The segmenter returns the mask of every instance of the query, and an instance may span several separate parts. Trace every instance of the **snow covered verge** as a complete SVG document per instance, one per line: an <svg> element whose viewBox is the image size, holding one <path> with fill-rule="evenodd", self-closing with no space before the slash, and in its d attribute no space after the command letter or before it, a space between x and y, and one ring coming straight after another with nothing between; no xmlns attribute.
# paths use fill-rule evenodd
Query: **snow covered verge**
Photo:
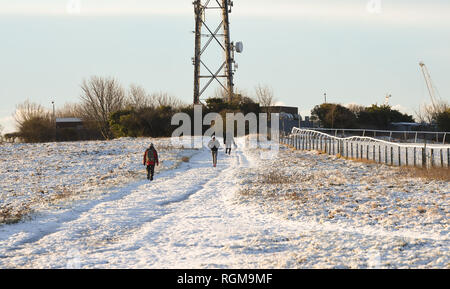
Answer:
<svg viewBox="0 0 450 289"><path fill-rule="evenodd" d="M450 268L450 236L449 232L450 204L450 183L446 181L432 181L403 175L400 169L383 165L360 163L341 159L316 152L296 151L283 146L278 158L271 160L263 160L259 158L260 151L247 151L247 157L259 164L245 169L240 173L239 192L237 196L237 202L259 207L266 215L276 215L285 220L297 224L301 233L288 238L284 237L280 242L295 248L289 262L283 265L288 267L351 268L379 267L386 268Z"/></svg>
<svg viewBox="0 0 450 289"><path fill-rule="evenodd" d="M172 146L170 139L123 138L111 141L100 141L30 144L1 144L0 152L0 223L12 223L17 222L34 214L45 211L52 207L64 206L63 202L67 203L82 199L96 199L98 195L106 192L113 187L119 187L145 178L145 168L142 164L143 154L150 142L154 142L159 152L161 161L160 166L156 168L156 173L172 169L181 164L183 157L191 157L196 151Z"/></svg>
<svg viewBox="0 0 450 289"><path fill-rule="evenodd" d="M269 155L265 150L244 148L243 139L236 140L238 147L227 157L221 149L217 168L212 167L210 151L206 148L197 150L182 150L170 147L167 140L154 140L165 163L153 182L146 181L141 156L149 140L124 139L111 142L66 144L72 146L92 145L87 152L101 151L106 153L74 157L73 162L91 163L86 173L73 167L73 176L59 175L50 167L55 158L45 148L36 152L43 154L41 161L47 164L52 172L45 183L57 182L70 184L81 192L50 202L36 202L37 211L29 218L17 223L0 225L0 268L450 268L449 251L450 247L448 226L450 183L442 181L431 181L403 176L400 169L380 165L359 163L310 152L294 151L282 146L277 158L269 160L260 157ZM117 178L129 181L127 185L115 178L104 179L112 183L96 184L87 182L91 176L100 181L101 176L110 172L112 165L123 166ZM191 156L190 161L177 164L181 156ZM139 175L128 176L127 170L135 170ZM81 153L79 147L68 151ZM109 155L108 148L118 153Z"/></svg>

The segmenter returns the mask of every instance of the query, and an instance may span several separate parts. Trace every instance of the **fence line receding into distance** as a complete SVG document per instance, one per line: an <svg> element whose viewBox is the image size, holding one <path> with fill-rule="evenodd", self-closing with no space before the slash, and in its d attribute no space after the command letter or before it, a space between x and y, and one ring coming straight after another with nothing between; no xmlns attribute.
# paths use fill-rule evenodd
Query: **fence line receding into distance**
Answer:
<svg viewBox="0 0 450 289"><path fill-rule="evenodd" d="M315 150L322 151L330 155L340 155L347 158L367 160L394 166L413 166L426 168L433 167L450 168L450 145L420 144L404 144L390 142L370 137L358 136L343 138L338 137L314 130L294 128L290 135L280 138L281 142L301 150Z"/></svg>

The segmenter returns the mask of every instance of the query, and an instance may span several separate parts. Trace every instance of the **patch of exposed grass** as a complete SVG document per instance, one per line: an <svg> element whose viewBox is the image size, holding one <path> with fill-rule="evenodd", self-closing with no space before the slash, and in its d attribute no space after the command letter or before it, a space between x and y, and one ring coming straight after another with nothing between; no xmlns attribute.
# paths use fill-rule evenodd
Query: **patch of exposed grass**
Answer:
<svg viewBox="0 0 450 289"><path fill-rule="evenodd" d="M293 183L293 181L291 177L283 174L279 171L272 171L268 173L263 175L259 178L261 183L268 184L284 184Z"/></svg>
<svg viewBox="0 0 450 289"><path fill-rule="evenodd" d="M190 157L184 156L181 158L182 162L185 162L186 163L190 161Z"/></svg>
<svg viewBox="0 0 450 289"><path fill-rule="evenodd" d="M431 180L433 180L450 181L450 169L448 168L427 168L407 167L403 167L399 169L402 173L410 177L414 177L423 178Z"/></svg>
<svg viewBox="0 0 450 289"><path fill-rule="evenodd" d="M18 208L14 208L11 206L8 205L0 207L0 224L15 224L21 221L22 220L31 213L31 210L29 205L23 205L22 207Z"/></svg>

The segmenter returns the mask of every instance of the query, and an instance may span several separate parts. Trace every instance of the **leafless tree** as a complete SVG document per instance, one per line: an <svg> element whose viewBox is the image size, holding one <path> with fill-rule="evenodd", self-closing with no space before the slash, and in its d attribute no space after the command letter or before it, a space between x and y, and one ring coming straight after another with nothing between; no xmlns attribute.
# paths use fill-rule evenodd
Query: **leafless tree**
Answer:
<svg viewBox="0 0 450 289"><path fill-rule="evenodd" d="M252 97L250 97L246 91L238 88L234 88L233 98L233 102L240 102L244 99L254 101ZM229 95L227 91L225 89L221 88L217 88L214 93L213 98L220 98L224 100L225 101L229 101Z"/></svg>
<svg viewBox="0 0 450 289"><path fill-rule="evenodd" d="M17 107L14 116L18 133L15 133L16 137L19 137L26 142L41 142L50 141L54 139L54 134L55 130L54 121L52 115L49 110L45 108L40 104L32 103L28 100L16 106Z"/></svg>
<svg viewBox="0 0 450 289"><path fill-rule="evenodd" d="M256 98L259 104L263 107L268 107L274 105L276 101L273 90L272 88L266 85L261 85L261 84L255 87L255 92Z"/></svg>
<svg viewBox="0 0 450 289"><path fill-rule="evenodd" d="M82 108L80 104L69 103L65 103L63 107L56 110L56 117L61 118L70 118L74 117L77 118L81 118L83 117Z"/></svg>
<svg viewBox="0 0 450 289"><path fill-rule="evenodd" d="M182 106L183 102L177 98L173 96L163 92L158 92L160 93L155 93L151 95L152 101L155 105L156 106L169 106L173 108L178 108Z"/></svg>
<svg viewBox="0 0 450 289"><path fill-rule="evenodd" d="M13 116L17 127L20 131L20 127L25 123L34 119L38 118L47 119L51 118L49 111L41 105L36 103L33 103L28 100L26 100L26 101L22 103L17 105L16 108L15 114Z"/></svg>
<svg viewBox="0 0 450 289"><path fill-rule="evenodd" d="M365 110L365 107L361 105L355 104L350 104L346 106L348 107L347 108L354 114L358 117L361 113L362 112Z"/></svg>
<svg viewBox="0 0 450 289"><path fill-rule="evenodd" d="M433 104L426 104L421 106L418 111L415 112L418 121L422 123L432 123L436 122L438 115L443 114L446 110L450 109L450 105L449 103L442 100L438 102L432 105Z"/></svg>
<svg viewBox="0 0 450 289"><path fill-rule="evenodd" d="M83 94L80 97L82 101L81 107L82 107L83 118L95 122L97 126L104 138L109 139L113 137L109 126L109 118L111 114L123 108L125 103L125 91L115 78L105 78L94 76L88 80L84 80L81 86Z"/></svg>
<svg viewBox="0 0 450 289"><path fill-rule="evenodd" d="M146 92L144 88L138 85L132 84L129 89L128 98L128 105L136 109L140 109L148 107L150 107L153 105L151 99L150 95Z"/></svg>

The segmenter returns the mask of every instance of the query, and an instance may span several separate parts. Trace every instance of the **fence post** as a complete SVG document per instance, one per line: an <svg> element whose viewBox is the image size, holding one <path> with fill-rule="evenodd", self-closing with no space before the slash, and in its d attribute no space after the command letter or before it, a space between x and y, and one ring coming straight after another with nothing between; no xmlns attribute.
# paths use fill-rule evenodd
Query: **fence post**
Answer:
<svg viewBox="0 0 450 289"><path fill-rule="evenodd" d="M369 145L367 145L366 157L368 161L369 159Z"/></svg>
<svg viewBox="0 0 450 289"><path fill-rule="evenodd" d="M356 159L359 159L359 145L357 142L356 147Z"/></svg>
<svg viewBox="0 0 450 289"><path fill-rule="evenodd" d="M347 159L349 155L348 154L348 142L347 142L343 140L343 144L345 147L346 153L345 157L346 156Z"/></svg>
<svg viewBox="0 0 450 289"><path fill-rule="evenodd" d="M417 154L417 150L415 146L414 149L414 153L413 151L414 157L414 167L416 167L417 163L416 158Z"/></svg>
<svg viewBox="0 0 450 289"><path fill-rule="evenodd" d="M443 153L443 149L440 149L440 153L441 165L442 169L444 166L444 162Z"/></svg>
<svg viewBox="0 0 450 289"><path fill-rule="evenodd" d="M385 145L385 163L387 166L388 162L388 152L387 154L388 147L389 146Z"/></svg>
<svg viewBox="0 0 450 289"><path fill-rule="evenodd" d="M431 149L431 156L430 154L431 158L430 159L431 163L431 167L434 167L434 149Z"/></svg>
<svg viewBox="0 0 450 289"><path fill-rule="evenodd" d="M382 163L381 156L381 145L379 145L378 148L378 163Z"/></svg>
<svg viewBox="0 0 450 289"><path fill-rule="evenodd" d="M450 168L450 148L448 148L447 151L447 168Z"/></svg>
<svg viewBox="0 0 450 289"><path fill-rule="evenodd" d="M373 145L373 161L376 162L376 147L377 146Z"/></svg>
<svg viewBox="0 0 450 289"><path fill-rule="evenodd" d="M406 165L408 168L409 164L408 156L409 158L408 153L408 147L406 147L406 153L405 151L406 157Z"/></svg>
<svg viewBox="0 0 450 289"><path fill-rule="evenodd" d="M393 160L393 148L391 145L390 150L390 155L391 161L391 165L394 165Z"/></svg>
<svg viewBox="0 0 450 289"><path fill-rule="evenodd" d="M398 150L398 165L401 166L401 148L399 145Z"/></svg>
<svg viewBox="0 0 450 289"><path fill-rule="evenodd" d="M423 148L421 148L422 154L422 168L426 168L427 167L426 152L426 146Z"/></svg>
<svg viewBox="0 0 450 289"><path fill-rule="evenodd" d="M354 154L353 153L353 142L351 142L351 158L353 159Z"/></svg>

